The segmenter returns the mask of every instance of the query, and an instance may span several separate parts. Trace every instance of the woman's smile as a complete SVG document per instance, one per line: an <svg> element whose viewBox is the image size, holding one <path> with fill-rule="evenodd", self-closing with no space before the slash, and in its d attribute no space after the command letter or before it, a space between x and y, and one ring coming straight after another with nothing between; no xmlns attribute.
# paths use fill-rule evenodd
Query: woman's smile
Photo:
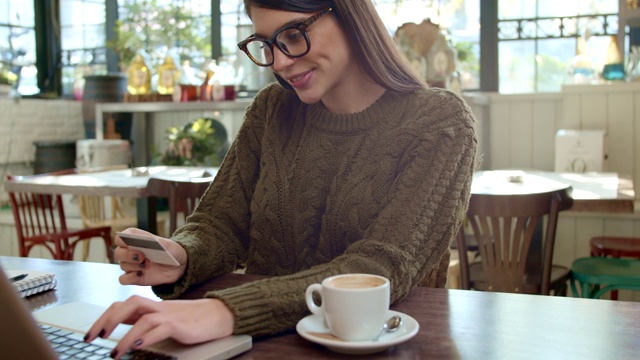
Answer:
<svg viewBox="0 0 640 360"><path fill-rule="evenodd" d="M302 73L289 78L288 81L291 86L297 89L301 89L305 87L310 81L312 77L313 73L313 71L309 71Z"/></svg>

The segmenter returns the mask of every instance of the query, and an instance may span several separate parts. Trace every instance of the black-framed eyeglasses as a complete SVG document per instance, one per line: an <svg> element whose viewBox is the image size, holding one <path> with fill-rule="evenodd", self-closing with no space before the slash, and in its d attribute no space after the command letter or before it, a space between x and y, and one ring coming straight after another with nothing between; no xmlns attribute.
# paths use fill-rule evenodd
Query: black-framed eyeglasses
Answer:
<svg viewBox="0 0 640 360"><path fill-rule="evenodd" d="M333 10L330 7L315 14L304 21L287 26L275 32L271 38L267 39L255 36L255 34L238 43L238 47L249 56L254 63L260 66L267 67L272 65L274 61L274 45L283 53L292 58L298 58L307 54L310 50L310 41L306 30L312 24L320 18Z"/></svg>

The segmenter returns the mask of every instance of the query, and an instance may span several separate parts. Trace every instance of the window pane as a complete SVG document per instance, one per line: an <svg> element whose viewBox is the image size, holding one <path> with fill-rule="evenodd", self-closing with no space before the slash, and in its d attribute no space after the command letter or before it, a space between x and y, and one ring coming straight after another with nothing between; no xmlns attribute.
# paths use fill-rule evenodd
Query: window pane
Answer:
<svg viewBox="0 0 640 360"><path fill-rule="evenodd" d="M535 92L535 41L505 41L499 43L499 71L500 75L499 88L501 93L520 93Z"/></svg>
<svg viewBox="0 0 640 360"><path fill-rule="evenodd" d="M106 73L106 58L105 54L106 38L106 9L104 0L60 0L60 11L62 63L63 64L62 79L63 96L79 98L84 84L83 75ZM74 94L74 85L77 90Z"/></svg>
<svg viewBox="0 0 640 360"><path fill-rule="evenodd" d="M35 19L33 3L32 1L14 0L9 0L9 9L8 9L10 24L12 25L26 27L35 27Z"/></svg>
<svg viewBox="0 0 640 360"><path fill-rule="evenodd" d="M610 0L538 0L534 1L524 0L499 0L500 19L509 19L508 21L500 20L498 26L499 30L500 72L500 92L504 93L530 91L560 91L563 81L572 81L566 76L571 61L575 58L578 38L587 37L587 54L597 72L601 72L608 45L609 35L616 35L618 30L618 1ZM519 75L520 84L513 84L515 63L522 63L523 68ZM530 9L535 3L535 9Z"/></svg>
<svg viewBox="0 0 640 360"><path fill-rule="evenodd" d="M447 39L456 51L458 56L456 63L455 70L460 73L462 89L477 89L479 85L479 31L480 1L476 0L456 1L446 1L438 2L422 0L404 1L400 2L393 0L382 0L375 2L376 8L387 28L392 35L404 23L420 23L425 19L429 19L440 27L443 33L447 33Z"/></svg>
<svg viewBox="0 0 640 360"><path fill-rule="evenodd" d="M594 14L617 13L619 6L619 1L609 0L581 0L579 6L578 14L583 15L588 14Z"/></svg>
<svg viewBox="0 0 640 360"><path fill-rule="evenodd" d="M498 19L505 19L530 18L535 17L536 11L536 5L537 1L533 0L499 0L498 13Z"/></svg>
<svg viewBox="0 0 640 360"><path fill-rule="evenodd" d="M561 90L561 86L568 71L568 65L573 57L575 56L576 42L575 38L566 38L562 39L542 40L538 41L538 45L536 61L537 71L537 80L536 91L541 92L556 92Z"/></svg>
<svg viewBox="0 0 640 360"><path fill-rule="evenodd" d="M579 4L585 0L537 0L537 13L531 13L528 17L552 17L573 16L578 14Z"/></svg>
<svg viewBox="0 0 640 360"><path fill-rule="evenodd" d="M8 69L17 76L17 83L13 84L22 95L31 95L38 92L37 83L37 70L34 65L36 58L35 31L34 30L34 10L32 1L6 0L0 0L0 61L3 68Z"/></svg>

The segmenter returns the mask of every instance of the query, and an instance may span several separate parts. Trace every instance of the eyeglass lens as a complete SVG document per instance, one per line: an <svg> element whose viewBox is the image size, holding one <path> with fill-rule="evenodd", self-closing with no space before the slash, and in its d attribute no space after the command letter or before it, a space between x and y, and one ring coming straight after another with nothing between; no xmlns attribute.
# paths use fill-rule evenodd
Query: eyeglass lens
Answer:
<svg viewBox="0 0 640 360"><path fill-rule="evenodd" d="M291 56L300 56L304 54L309 50L307 42L303 33L298 28L288 28L278 33L275 39L275 44L284 54ZM271 64L273 61L274 56L272 47L265 41L256 40L250 42L246 45L249 52L254 59L259 63L264 65Z"/></svg>

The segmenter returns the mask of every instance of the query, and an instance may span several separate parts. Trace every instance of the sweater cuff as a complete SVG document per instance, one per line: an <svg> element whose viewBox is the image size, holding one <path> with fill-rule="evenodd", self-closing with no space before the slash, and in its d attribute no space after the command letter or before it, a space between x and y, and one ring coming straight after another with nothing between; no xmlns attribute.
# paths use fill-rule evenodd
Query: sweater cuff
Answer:
<svg viewBox="0 0 640 360"><path fill-rule="evenodd" d="M254 336L268 335L276 333L275 329L272 329L268 326L279 322L274 318L273 313L270 309L269 301L263 290L252 284L248 284L240 286L216 291L208 292L205 297L218 299L225 303L234 314L235 319L234 334L246 334Z"/></svg>

